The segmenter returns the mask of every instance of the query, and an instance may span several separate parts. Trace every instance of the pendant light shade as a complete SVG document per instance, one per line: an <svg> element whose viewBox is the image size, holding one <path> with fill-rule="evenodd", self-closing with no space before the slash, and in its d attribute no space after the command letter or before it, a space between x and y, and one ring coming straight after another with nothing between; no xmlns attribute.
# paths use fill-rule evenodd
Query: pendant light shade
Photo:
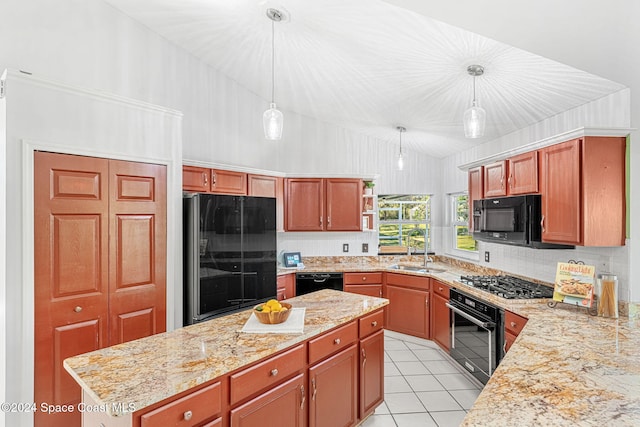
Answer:
<svg viewBox="0 0 640 427"><path fill-rule="evenodd" d="M405 128L401 126L397 126L396 129L399 131L400 135L400 139L399 154L397 160L397 169L401 172L404 168L404 162L402 150L402 132L406 132L406 128Z"/></svg>
<svg viewBox="0 0 640 427"><path fill-rule="evenodd" d="M272 20L271 48L272 46L271 59L271 99L270 108L263 113L263 123L265 138L269 140L280 140L282 136L283 124L283 113L277 109L274 101L275 83L275 49L274 30L275 22L280 22L284 16L279 10L270 8L266 11L267 17Z"/></svg>
<svg viewBox="0 0 640 427"><path fill-rule="evenodd" d="M473 77L473 99L471 107L464 112L463 120L465 132L465 137L470 138L478 138L484 136L486 117L486 113L484 109L477 105L475 85L476 77L482 75L484 71L483 67L479 65L470 65L467 69L468 74Z"/></svg>

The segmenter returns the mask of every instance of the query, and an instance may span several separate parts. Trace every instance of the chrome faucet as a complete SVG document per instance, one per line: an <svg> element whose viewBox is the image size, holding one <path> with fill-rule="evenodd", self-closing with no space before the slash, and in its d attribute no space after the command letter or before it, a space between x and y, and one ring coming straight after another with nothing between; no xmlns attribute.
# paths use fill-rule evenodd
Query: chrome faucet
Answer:
<svg viewBox="0 0 640 427"><path fill-rule="evenodd" d="M407 249L407 255L411 255L412 253L412 248L410 244L411 242L411 238L416 232L420 234L423 234L422 230L419 229L421 228L416 227L412 229L407 233L406 241ZM426 239L425 242L426 244ZM425 252L426 254L426 249Z"/></svg>

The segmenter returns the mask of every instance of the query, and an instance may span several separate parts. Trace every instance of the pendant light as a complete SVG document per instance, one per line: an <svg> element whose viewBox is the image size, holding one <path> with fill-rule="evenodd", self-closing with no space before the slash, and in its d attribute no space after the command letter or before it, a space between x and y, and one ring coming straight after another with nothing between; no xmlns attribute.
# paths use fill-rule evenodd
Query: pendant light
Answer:
<svg viewBox="0 0 640 427"><path fill-rule="evenodd" d="M471 107L464 112L464 117L463 117L465 133L465 137L470 138L478 138L484 136L486 114L484 109L477 105L476 96L476 90L475 85L477 76L483 75L485 69L480 65L470 65L467 68L467 73L473 77L473 99Z"/></svg>
<svg viewBox="0 0 640 427"><path fill-rule="evenodd" d="M401 126L397 126L396 129L399 131L400 135L400 143L399 154L397 160L397 170L402 171L404 167L404 163L402 149L402 132L406 132L406 128L405 128Z"/></svg>
<svg viewBox="0 0 640 427"><path fill-rule="evenodd" d="M263 115L263 123L265 138L271 140L278 140L282 138L283 120L283 113L277 109L274 100L275 74L275 68L274 64L275 60L275 51L274 30L275 22L279 22L283 19L283 15L278 9L269 8L266 12L267 17L272 20L272 34L271 45L272 49L271 54L271 99L270 108L265 111Z"/></svg>

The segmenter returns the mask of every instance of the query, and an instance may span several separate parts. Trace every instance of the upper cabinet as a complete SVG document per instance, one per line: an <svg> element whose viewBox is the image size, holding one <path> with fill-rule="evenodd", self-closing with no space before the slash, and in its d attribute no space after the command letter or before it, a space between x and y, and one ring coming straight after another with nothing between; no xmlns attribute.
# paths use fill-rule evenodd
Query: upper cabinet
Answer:
<svg viewBox="0 0 640 427"><path fill-rule="evenodd" d="M362 227L362 179L326 178L286 178L285 183L285 231L360 231Z"/></svg>
<svg viewBox="0 0 640 427"><path fill-rule="evenodd" d="M211 192L214 193L226 194L247 195L247 174L240 172L215 169L211 169Z"/></svg>
<svg viewBox="0 0 640 427"><path fill-rule="evenodd" d="M204 192L210 192L210 169L206 168L184 165L182 172L183 190L187 191Z"/></svg>
<svg viewBox="0 0 640 427"><path fill-rule="evenodd" d="M540 151L543 241L573 244L585 246L624 246L626 205L625 192L625 159L626 141L624 137L591 137L587 136L545 148Z"/></svg>
<svg viewBox="0 0 640 427"><path fill-rule="evenodd" d="M484 166L484 197L488 198L513 195L538 193L538 154L535 150Z"/></svg>

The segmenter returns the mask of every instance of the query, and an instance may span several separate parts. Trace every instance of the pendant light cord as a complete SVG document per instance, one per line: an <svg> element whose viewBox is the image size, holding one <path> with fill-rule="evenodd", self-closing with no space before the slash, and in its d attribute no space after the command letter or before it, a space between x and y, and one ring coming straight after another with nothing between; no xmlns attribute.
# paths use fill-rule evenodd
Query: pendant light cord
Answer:
<svg viewBox="0 0 640 427"><path fill-rule="evenodd" d="M272 41L271 45L272 49L271 56L272 56L271 61L272 81L271 102L273 105L274 101L274 96L275 88L274 90L275 82L275 68L274 64L275 60L275 49L274 32L275 22L272 18Z"/></svg>
<svg viewBox="0 0 640 427"><path fill-rule="evenodd" d="M399 153L401 156L402 152L402 130L400 130L400 145Z"/></svg>
<svg viewBox="0 0 640 427"><path fill-rule="evenodd" d="M476 106L476 77L474 74L473 79L473 97L472 106Z"/></svg>

